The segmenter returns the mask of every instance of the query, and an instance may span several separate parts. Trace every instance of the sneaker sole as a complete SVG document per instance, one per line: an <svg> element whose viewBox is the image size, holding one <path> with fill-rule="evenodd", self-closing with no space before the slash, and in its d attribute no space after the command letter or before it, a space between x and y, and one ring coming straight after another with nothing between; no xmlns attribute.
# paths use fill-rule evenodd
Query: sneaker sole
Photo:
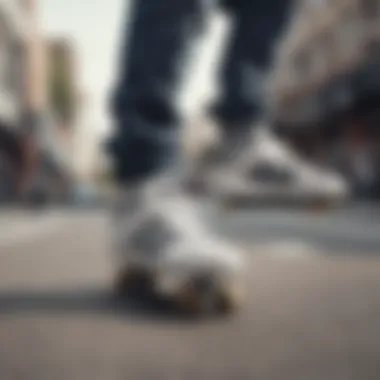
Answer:
<svg viewBox="0 0 380 380"><path fill-rule="evenodd" d="M219 315L230 315L234 313L242 306L244 298L243 286L242 283L231 283L220 281L214 281L209 277L195 275L188 279L180 286L176 292L168 294L157 293L156 286L157 276L154 274L142 268L135 267L121 270L117 275L115 281L115 291L117 295L124 297L142 298L144 299L152 297L158 299L163 296L167 299L173 302L175 309L185 316L196 317Z"/></svg>

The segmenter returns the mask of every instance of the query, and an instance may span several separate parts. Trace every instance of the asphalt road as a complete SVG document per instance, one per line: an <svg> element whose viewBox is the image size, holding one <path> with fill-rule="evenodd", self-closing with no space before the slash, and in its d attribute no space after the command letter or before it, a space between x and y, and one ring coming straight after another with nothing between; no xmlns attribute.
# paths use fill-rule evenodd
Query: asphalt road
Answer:
<svg viewBox="0 0 380 380"><path fill-rule="evenodd" d="M181 318L167 308L117 299L111 291L112 266L107 219L103 212L57 212L35 215L22 212L0 215L0 379L51 380L193 379L334 380L378 380L380 370L380 258L375 255L375 243L370 254L365 254L366 249L345 251L343 242L333 250L329 244L321 245L324 229L333 237L330 227L337 225L343 236L352 235L359 213L351 221L345 216L316 216L281 213L244 213L237 215L211 216L217 229L228 232L237 242L249 248L247 256L249 296L241 312L232 318L206 321L192 321ZM368 227L361 230L375 235L374 222L368 222ZM305 232L312 224L321 226L310 236ZM336 222L345 219L349 229ZM357 244L364 239L358 232ZM366 221L369 215L360 214Z"/></svg>
<svg viewBox="0 0 380 380"><path fill-rule="evenodd" d="M238 240L255 243L292 242L302 242L312 246L319 250L323 250L330 255L368 255L377 256L380 252L380 206L362 205L357 204L346 208L327 212L322 210L318 211L276 210L246 210L225 214L209 212L209 219L219 232Z"/></svg>

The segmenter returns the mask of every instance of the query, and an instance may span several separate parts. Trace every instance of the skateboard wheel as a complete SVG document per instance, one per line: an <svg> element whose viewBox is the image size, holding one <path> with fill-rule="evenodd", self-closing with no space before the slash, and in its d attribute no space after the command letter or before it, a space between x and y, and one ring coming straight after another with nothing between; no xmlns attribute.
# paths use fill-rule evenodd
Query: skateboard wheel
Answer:
<svg viewBox="0 0 380 380"><path fill-rule="evenodd" d="M243 302L244 297L243 290L241 286L237 284L230 284L220 289L220 295L218 307L218 311L224 314L230 314L238 310L241 306Z"/></svg>
<svg viewBox="0 0 380 380"><path fill-rule="evenodd" d="M196 279L186 284L180 292L178 296L178 305L181 311L188 315L196 316L218 314L229 314L236 310L241 305L241 296L234 287L221 287L220 284L209 279Z"/></svg>
<svg viewBox="0 0 380 380"><path fill-rule="evenodd" d="M120 271L116 278L115 285L115 289L116 293L124 296L128 295L137 294L145 294L153 289L153 280L152 276L148 273L138 269L134 268L128 268Z"/></svg>
<svg viewBox="0 0 380 380"><path fill-rule="evenodd" d="M197 278L188 282L179 293L178 304L181 311L190 316L199 316L213 313L217 310L218 296L215 285L210 279L204 278Z"/></svg>
<svg viewBox="0 0 380 380"><path fill-rule="evenodd" d="M198 299L197 295L194 290L191 286L185 286L179 293L177 297L176 302L180 311L188 315L194 315L199 313L199 306Z"/></svg>
<svg viewBox="0 0 380 380"><path fill-rule="evenodd" d="M334 208L334 202L326 199L319 199L312 202L311 207L311 211L318 214L327 212L332 209Z"/></svg>

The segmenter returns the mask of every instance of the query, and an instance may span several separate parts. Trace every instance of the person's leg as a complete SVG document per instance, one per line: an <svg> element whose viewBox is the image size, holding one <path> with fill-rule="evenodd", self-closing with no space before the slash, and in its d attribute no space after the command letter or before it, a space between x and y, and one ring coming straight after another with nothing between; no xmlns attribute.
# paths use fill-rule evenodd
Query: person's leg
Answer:
<svg viewBox="0 0 380 380"><path fill-rule="evenodd" d="M117 129L114 150L121 196L117 205L115 225L118 265L117 288L123 292L148 287L187 304L190 290L191 307L202 307L205 278L209 286L218 286L215 301L219 303L221 299L226 299L229 304L237 302L235 283L241 272L242 265L236 247L227 248L226 244L211 236L203 225L201 216L197 211L197 206L181 188L179 179L167 173L178 160L180 122L176 110L176 99L182 62L187 45L202 20L203 5L209 3L203 0L139 0L136 4L129 46L125 50L122 62L122 69L114 106L114 113Z"/></svg>
<svg viewBox="0 0 380 380"><path fill-rule="evenodd" d="M208 191L217 198L234 199L239 201L243 199L257 199L273 202L277 198L293 202L297 193L297 201L305 196L305 201L322 200L332 201L346 199L347 187L345 181L340 177L309 164L301 158L284 142L279 140L270 122L266 84L271 69L274 50L287 26L287 21L291 16L292 0L223 0L227 10L231 15L234 27L220 75L221 81L221 96L212 111L221 132L220 142L205 150L195 162L193 172L188 181L189 190L200 192Z"/></svg>
<svg viewBox="0 0 380 380"><path fill-rule="evenodd" d="M225 0L226 8L232 17L233 25L233 30L220 73L221 95L217 104L213 107L214 115L221 127L226 129L243 128L250 128L255 120L264 116L265 110L265 83L271 66L274 47L286 27L291 11L292 0L267 0L263 1L251 0Z"/></svg>
<svg viewBox="0 0 380 380"><path fill-rule="evenodd" d="M292 0L221 0L221 6L229 14L232 25L232 31L229 39L218 75L220 86L220 93L216 103L211 105L210 110L211 117L221 133L221 141L204 150L194 160L192 172L189 177L188 186L192 191L204 191L208 186L210 170L230 162L242 150L242 146L250 143L248 136L251 132L256 120L262 117L265 111L265 94L264 83L270 67L272 53L275 43L284 29L291 10Z"/></svg>
<svg viewBox="0 0 380 380"><path fill-rule="evenodd" d="M120 69L116 92L112 104L112 111L116 126L116 135L112 146L118 179L132 181L145 178L173 163L179 147L179 119L176 107L177 90L181 77L181 71L189 44L199 30L203 19L206 4L205 0L136 0L132 7L132 15L130 24L124 34L130 36L125 40L120 59Z"/></svg>

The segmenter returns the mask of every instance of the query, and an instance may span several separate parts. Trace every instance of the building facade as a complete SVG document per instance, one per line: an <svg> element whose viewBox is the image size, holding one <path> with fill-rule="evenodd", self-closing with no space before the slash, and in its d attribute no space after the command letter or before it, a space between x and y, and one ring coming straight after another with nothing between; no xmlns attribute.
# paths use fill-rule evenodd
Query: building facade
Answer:
<svg viewBox="0 0 380 380"><path fill-rule="evenodd" d="M279 128L304 155L323 164L334 166L342 172L350 182L357 195L369 198L375 196L380 198L380 69L380 0L301 0L298 5L291 27L277 51L276 65L270 82L270 96L273 114Z"/></svg>
<svg viewBox="0 0 380 380"><path fill-rule="evenodd" d="M49 62L59 59L71 69L67 57L71 57L71 53L64 49L57 49L61 44L55 44L54 52L59 51L68 54L52 54L50 43L41 32L38 11L38 0L0 0L0 201L10 196L23 196L28 192L35 182L47 183L51 177L54 181L66 176L69 166L66 162L67 144L64 138L59 133L64 130L50 111L49 74ZM73 78L70 85L74 82Z"/></svg>
<svg viewBox="0 0 380 380"><path fill-rule="evenodd" d="M26 15L22 7L12 0L1 0L0 3L0 101L0 120L9 126L15 128L18 123L20 113L25 104L25 91L26 63L25 59L28 40L28 34L26 24Z"/></svg>
<svg viewBox="0 0 380 380"><path fill-rule="evenodd" d="M273 111L277 119L287 123L300 124L323 118L329 111L348 106L353 99L361 93L373 91L380 88L380 71L376 68L380 62L380 0L301 0L298 5L291 27L277 52L276 64L270 85L270 89Z"/></svg>
<svg viewBox="0 0 380 380"><path fill-rule="evenodd" d="M29 38L28 29L27 15L22 3L12 0L0 0L0 184L0 200L14 196L20 177L20 169L22 165L22 148L20 139L22 114L26 104L26 93L27 59Z"/></svg>

